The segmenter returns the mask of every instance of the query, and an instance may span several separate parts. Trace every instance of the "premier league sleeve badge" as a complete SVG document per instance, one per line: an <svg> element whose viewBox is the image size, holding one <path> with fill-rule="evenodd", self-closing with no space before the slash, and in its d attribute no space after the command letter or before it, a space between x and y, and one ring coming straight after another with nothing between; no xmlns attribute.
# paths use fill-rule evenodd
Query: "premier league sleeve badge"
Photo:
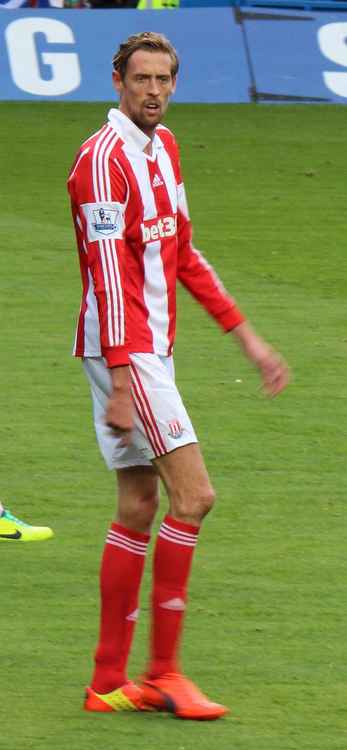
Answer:
<svg viewBox="0 0 347 750"><path fill-rule="evenodd" d="M124 225L124 215L125 205L114 202L105 202L103 203L93 203L83 204L81 207L87 221L88 241L97 241L104 237L112 239L121 239L123 235Z"/></svg>

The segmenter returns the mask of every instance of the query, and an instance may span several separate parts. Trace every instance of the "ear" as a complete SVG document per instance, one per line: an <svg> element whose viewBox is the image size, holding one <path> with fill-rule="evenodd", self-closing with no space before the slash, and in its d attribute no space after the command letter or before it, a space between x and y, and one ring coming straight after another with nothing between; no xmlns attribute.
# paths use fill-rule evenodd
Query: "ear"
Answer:
<svg viewBox="0 0 347 750"><path fill-rule="evenodd" d="M113 81L113 85L116 91L119 95L120 96L122 92L123 88L123 85L121 77L119 71L113 71L112 76Z"/></svg>
<svg viewBox="0 0 347 750"><path fill-rule="evenodd" d="M176 75L172 77L172 92L170 93L174 94L176 90L177 80L177 75Z"/></svg>

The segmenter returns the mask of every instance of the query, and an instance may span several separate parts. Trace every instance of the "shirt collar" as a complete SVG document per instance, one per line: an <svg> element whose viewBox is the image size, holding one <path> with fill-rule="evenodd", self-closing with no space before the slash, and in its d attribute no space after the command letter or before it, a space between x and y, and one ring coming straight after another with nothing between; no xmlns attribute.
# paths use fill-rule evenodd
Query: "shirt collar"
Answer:
<svg viewBox="0 0 347 750"><path fill-rule="evenodd" d="M108 121L110 126L117 130L127 146L133 149L143 151L152 140L141 130L122 112L119 109L113 108L108 112ZM153 144L158 148L161 144L160 140L156 134L154 135Z"/></svg>

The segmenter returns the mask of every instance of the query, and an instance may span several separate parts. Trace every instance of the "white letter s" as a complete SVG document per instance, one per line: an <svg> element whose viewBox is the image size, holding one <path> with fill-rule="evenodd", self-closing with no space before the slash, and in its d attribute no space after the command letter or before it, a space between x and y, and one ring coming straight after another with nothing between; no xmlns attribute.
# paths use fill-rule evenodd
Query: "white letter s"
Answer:
<svg viewBox="0 0 347 750"><path fill-rule="evenodd" d="M347 67L347 23L333 23L322 26L318 31L318 41L321 52L330 60L339 65ZM329 72L323 71L323 77L326 85L331 91L339 96L347 98L347 72Z"/></svg>

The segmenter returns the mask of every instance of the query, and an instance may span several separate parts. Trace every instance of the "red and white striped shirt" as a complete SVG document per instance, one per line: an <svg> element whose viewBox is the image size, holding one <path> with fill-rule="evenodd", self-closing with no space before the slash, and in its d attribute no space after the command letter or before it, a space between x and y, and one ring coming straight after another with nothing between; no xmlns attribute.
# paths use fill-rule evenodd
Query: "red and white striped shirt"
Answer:
<svg viewBox="0 0 347 750"><path fill-rule="evenodd" d="M212 269L192 244L192 232L181 174L178 148L172 133L161 125L157 127L152 144L152 156L143 152L150 139L119 110L111 109L106 124L82 145L71 171L68 182L79 253L83 290L74 350L75 357L104 356L109 367L128 364L130 353L153 352L164 357L171 354L175 337L176 319L176 283L178 279L219 323L224 330L230 330L243 321L243 317Z"/></svg>

